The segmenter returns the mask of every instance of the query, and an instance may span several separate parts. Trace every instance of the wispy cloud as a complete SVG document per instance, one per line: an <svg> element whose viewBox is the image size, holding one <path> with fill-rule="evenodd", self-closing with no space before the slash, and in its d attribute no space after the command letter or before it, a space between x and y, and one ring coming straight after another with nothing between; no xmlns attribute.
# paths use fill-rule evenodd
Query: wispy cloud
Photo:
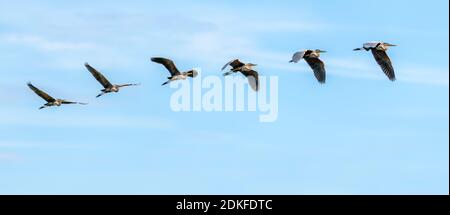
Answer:
<svg viewBox="0 0 450 215"><path fill-rule="evenodd" d="M52 40L42 37L33 35L21 34L0 34L0 39L8 43L20 46L25 46L32 47L38 49L42 51L75 51L85 49L95 48L96 47L93 43L80 42L60 41Z"/></svg>
<svg viewBox="0 0 450 215"><path fill-rule="evenodd" d="M79 127L90 128L94 127L109 128L146 128L166 130L172 129L176 126L175 123L170 120L158 117L136 117L113 115L102 115L104 116L94 115L72 116L67 114L59 113L54 113L50 115L43 112L40 114L32 114L25 111L15 110L16 111L6 113L5 111L0 111L0 119L1 117L0 125L9 126L35 126L40 127L44 126L51 127ZM47 120L51 118L53 120Z"/></svg>
<svg viewBox="0 0 450 215"><path fill-rule="evenodd" d="M45 148L72 148L70 149L77 148L84 148L88 147L88 145L83 143L71 144L63 143L65 144L57 143L46 142L42 142L32 141L34 142L26 141L0 141L0 149L24 149Z"/></svg>
<svg viewBox="0 0 450 215"><path fill-rule="evenodd" d="M398 76L400 81L404 81L406 82L426 84L444 86L449 86L449 73L448 66L446 69L442 68L428 68L423 66L408 66L402 67L398 69Z"/></svg>
<svg viewBox="0 0 450 215"><path fill-rule="evenodd" d="M38 17L40 23L51 23L52 28L48 28L48 32L41 32L41 34L17 33L12 32L0 34L0 38L3 42L19 46L30 47L45 52L53 52L52 61L47 63L53 67L79 69L81 64L87 59L95 59L97 63L107 65L111 67L136 65L141 59L146 59L151 56L144 56L137 58L137 54L146 53L153 55L165 54L177 59L198 62L192 67L202 67L207 69L218 68L232 58L239 58L257 63L262 67L278 72L310 72L309 68L304 63L293 65L287 63L292 55L292 51L274 50L266 47L263 37L268 34L289 34L301 32L318 33L328 30L333 27L311 19L302 19L285 14L278 15L236 16L233 8L225 7L218 11L203 7L192 7L189 11L193 14L202 14L197 16L189 15L179 15L169 16L156 10L152 13L144 13L140 10L134 11L114 11L102 12L72 9L63 13L57 12L59 19L54 20L53 16L46 16ZM329 74L351 78L366 79L380 79L384 78L379 69L374 63L370 64L365 61L342 57L333 57L329 55L323 57ZM448 86L448 68L436 68L430 69L425 65L396 65L398 80L404 82ZM71 36L65 39L50 39L60 38L61 32ZM67 28L67 23L74 23L72 28ZM137 47L142 50L132 50Z"/></svg>
<svg viewBox="0 0 450 215"><path fill-rule="evenodd" d="M0 161L10 162L14 162L21 161L24 159L22 157L15 153L8 153L0 152Z"/></svg>

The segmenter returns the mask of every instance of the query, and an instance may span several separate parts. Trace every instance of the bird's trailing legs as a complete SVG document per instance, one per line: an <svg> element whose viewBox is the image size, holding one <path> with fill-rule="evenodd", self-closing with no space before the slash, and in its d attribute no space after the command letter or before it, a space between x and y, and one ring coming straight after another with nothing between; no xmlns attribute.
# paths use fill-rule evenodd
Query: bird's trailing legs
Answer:
<svg viewBox="0 0 450 215"><path fill-rule="evenodd" d="M168 81L162 84L162 86L169 84L172 80L168 80Z"/></svg>

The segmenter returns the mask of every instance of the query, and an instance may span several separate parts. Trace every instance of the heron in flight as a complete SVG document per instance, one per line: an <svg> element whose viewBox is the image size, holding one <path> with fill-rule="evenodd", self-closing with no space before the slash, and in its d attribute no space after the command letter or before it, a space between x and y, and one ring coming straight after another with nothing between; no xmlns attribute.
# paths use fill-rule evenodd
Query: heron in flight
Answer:
<svg viewBox="0 0 450 215"><path fill-rule="evenodd" d="M386 52L389 47L397 46L395 45L383 42L369 42L364 44L362 48L357 48L353 50L356 51L361 51L359 50L371 51L375 59L383 71L389 79L389 80L394 81L396 80L395 72L390 59Z"/></svg>
<svg viewBox="0 0 450 215"><path fill-rule="evenodd" d="M151 58L151 61L162 65L169 71L171 75L166 82L161 85L163 86L173 81L181 80L185 80L189 77L193 78L197 77L198 73L195 69L184 72L180 72L172 60L164 58L158 57L153 57L155 58Z"/></svg>
<svg viewBox="0 0 450 215"><path fill-rule="evenodd" d="M88 70L94 77L104 88L105 89L102 89L100 94L96 96L97 98L104 95L105 94L113 92L117 93L118 91L119 93L120 88L132 86L137 86L140 84L122 84L120 85L112 84L98 71L92 67L87 63L85 63L85 66Z"/></svg>
<svg viewBox="0 0 450 215"><path fill-rule="evenodd" d="M250 85L253 90L258 91L259 89L259 77L258 72L253 69L253 67L257 66L257 64L249 63L246 64L242 62L238 59L236 59L229 62L222 67L222 71L224 70L229 66L233 67L228 71L222 75L226 76L239 72L243 74L248 80Z"/></svg>
<svg viewBox="0 0 450 215"><path fill-rule="evenodd" d="M30 89L34 91L34 93L35 93L47 102L47 103L40 107L39 109L42 109L47 107L56 106L60 106L63 104L76 104L87 105L87 103L75 102L69 101L62 99L56 99L52 97L43 91L39 89L34 86L29 82L27 84Z"/></svg>
<svg viewBox="0 0 450 215"><path fill-rule="evenodd" d="M301 59L305 59L305 60L312 69L316 78L319 82L319 83L324 84L326 81L326 72L324 63L319 59L321 53L325 53L327 51L325 51L317 49L315 50L305 50L297 52L294 54L290 63L298 63Z"/></svg>

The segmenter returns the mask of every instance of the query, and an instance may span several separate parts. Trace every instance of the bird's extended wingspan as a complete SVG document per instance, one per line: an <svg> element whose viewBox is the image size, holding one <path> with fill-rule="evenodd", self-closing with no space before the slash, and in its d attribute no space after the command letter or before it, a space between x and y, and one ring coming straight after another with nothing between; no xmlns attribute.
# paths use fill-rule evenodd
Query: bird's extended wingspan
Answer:
<svg viewBox="0 0 450 215"><path fill-rule="evenodd" d="M318 81L323 84L324 83L326 82L326 75L325 66L323 62L318 58L313 58L315 57L309 58L311 57L306 57L305 59L309 65L313 70L315 76Z"/></svg>
<svg viewBox="0 0 450 215"><path fill-rule="evenodd" d="M105 88L109 88L113 86L101 73L92 67L87 63L85 63L85 66L88 70L101 85Z"/></svg>
<svg viewBox="0 0 450 215"><path fill-rule="evenodd" d="M256 91L260 90L259 89L259 77L258 72L257 72L253 70L250 71L242 72L243 75L246 76L252 89Z"/></svg>
<svg viewBox="0 0 450 215"><path fill-rule="evenodd" d="M34 86L29 82L27 84L31 90L32 90L39 96L43 99L48 102L52 102L57 101L54 98L50 96L46 93L40 90Z"/></svg>
<svg viewBox="0 0 450 215"><path fill-rule="evenodd" d="M389 80L394 81L396 80L394 69L392 65L392 63L385 51L380 50L372 49L372 53L375 59L389 79Z"/></svg>
<svg viewBox="0 0 450 215"><path fill-rule="evenodd" d="M179 70L177 68L172 60L164 58L157 57L155 58L151 58L151 62L152 61L156 63L162 64L170 73L172 77L181 74Z"/></svg>
<svg viewBox="0 0 450 215"><path fill-rule="evenodd" d="M232 68L236 68L244 66L245 64L240 61L239 59L234 59L236 60L233 60L229 62L222 67L222 71L226 69L227 66L231 66Z"/></svg>

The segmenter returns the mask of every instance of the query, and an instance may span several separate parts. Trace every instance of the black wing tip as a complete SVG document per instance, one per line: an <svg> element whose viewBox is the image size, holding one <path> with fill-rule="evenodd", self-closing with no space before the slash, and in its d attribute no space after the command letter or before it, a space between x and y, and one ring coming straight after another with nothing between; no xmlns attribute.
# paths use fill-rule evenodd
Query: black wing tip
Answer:
<svg viewBox="0 0 450 215"><path fill-rule="evenodd" d="M170 59L162 57L153 57L152 56L151 61L156 62L158 63L159 61L166 60L170 60Z"/></svg>
<svg viewBox="0 0 450 215"><path fill-rule="evenodd" d="M30 82L27 82L27 86L33 90L37 88Z"/></svg>
<svg viewBox="0 0 450 215"><path fill-rule="evenodd" d="M84 65L88 70L94 69L90 64L86 62Z"/></svg>

